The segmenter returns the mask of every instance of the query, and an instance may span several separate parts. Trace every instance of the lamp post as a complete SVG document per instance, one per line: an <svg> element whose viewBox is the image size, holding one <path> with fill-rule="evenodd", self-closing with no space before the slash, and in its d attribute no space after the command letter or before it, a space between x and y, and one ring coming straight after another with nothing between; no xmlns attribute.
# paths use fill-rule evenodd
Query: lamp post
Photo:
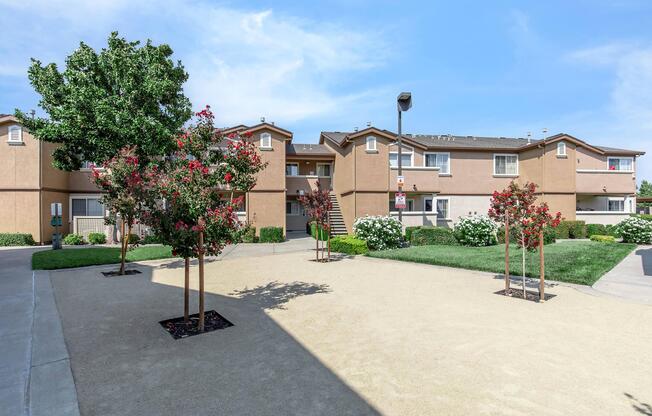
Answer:
<svg viewBox="0 0 652 416"><path fill-rule="evenodd" d="M402 176L402 112L407 111L411 108L412 104L412 97L410 92L401 92L397 98L398 120L398 172L397 177ZM398 219L402 224L402 212L403 208L398 208ZM402 193L403 189L402 185L398 184L398 192Z"/></svg>

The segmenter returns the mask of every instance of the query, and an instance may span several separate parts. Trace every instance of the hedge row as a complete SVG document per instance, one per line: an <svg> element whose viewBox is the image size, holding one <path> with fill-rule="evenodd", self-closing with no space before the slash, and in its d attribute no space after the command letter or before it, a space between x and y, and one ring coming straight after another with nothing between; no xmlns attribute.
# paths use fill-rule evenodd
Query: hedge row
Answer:
<svg viewBox="0 0 652 416"><path fill-rule="evenodd" d="M0 233L0 246L25 246L34 245L35 242L31 234L27 233Z"/></svg>
<svg viewBox="0 0 652 416"><path fill-rule="evenodd" d="M452 229L443 227L424 226L411 230L410 239L410 243L413 245L459 245Z"/></svg>
<svg viewBox="0 0 652 416"><path fill-rule="evenodd" d="M354 236L350 235L344 235L335 237L330 240L331 251L354 255L362 254L366 254L369 250L366 241L358 239Z"/></svg>
<svg viewBox="0 0 652 416"><path fill-rule="evenodd" d="M259 242L264 243L277 243L285 241L285 238L283 232L283 227L268 226L270 227L264 227L260 229L260 233Z"/></svg>

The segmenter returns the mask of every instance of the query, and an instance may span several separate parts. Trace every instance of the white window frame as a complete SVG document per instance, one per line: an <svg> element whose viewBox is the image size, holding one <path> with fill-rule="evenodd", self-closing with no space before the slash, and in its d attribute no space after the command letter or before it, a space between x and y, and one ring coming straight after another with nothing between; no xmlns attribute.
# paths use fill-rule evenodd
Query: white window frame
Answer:
<svg viewBox="0 0 652 416"><path fill-rule="evenodd" d="M86 200L91 199L96 199L100 200L102 198L102 194L71 194L69 197L69 220L72 224L73 218L73 206L72 199L84 199ZM107 212L106 207L104 207L104 212L102 217L107 217ZM79 217L100 217L98 216L90 216L87 215L83 216L76 216ZM88 206L86 201L86 209L88 212Z"/></svg>
<svg viewBox="0 0 652 416"><path fill-rule="evenodd" d="M431 211L437 214L439 213L437 209L437 202L435 201L442 200L446 200L447 202L447 208L448 212L445 214L448 214L444 217L439 218L439 216L436 218L439 220L446 221L451 219L450 215L451 207L450 197L433 197L433 205L434 211Z"/></svg>
<svg viewBox="0 0 652 416"><path fill-rule="evenodd" d="M623 198L608 198L607 203L607 211L610 212L623 212L623 213L627 212L626 210L625 199ZM611 210L610 207L610 203L613 202L618 202L622 204L622 210Z"/></svg>
<svg viewBox="0 0 652 416"><path fill-rule="evenodd" d="M295 177L299 176L299 163L286 163L286 176L289 177ZM296 172L297 170L297 174L295 175L291 175L287 173L287 167L288 165L292 165L297 167Z"/></svg>
<svg viewBox="0 0 652 416"><path fill-rule="evenodd" d="M566 157L567 155L567 146L565 142L561 141L557 143L557 156L560 157Z"/></svg>
<svg viewBox="0 0 652 416"><path fill-rule="evenodd" d="M424 167L428 167L426 163L427 163L427 159L426 161L428 155L447 155L448 159L448 170L447 172L443 172L440 167L439 171L439 175L441 176L446 175L451 175L451 159L450 152L424 152L423 157L423 165Z"/></svg>
<svg viewBox="0 0 652 416"><path fill-rule="evenodd" d="M302 215L301 208L301 204L296 200L287 200L286 203L286 215L289 216L300 216ZM287 203L289 203L291 207L290 211L288 214L287 209ZM294 213L292 207L296 207L296 213Z"/></svg>
<svg viewBox="0 0 652 416"><path fill-rule="evenodd" d="M414 148L410 146L404 145L402 147L404 150L401 152L402 156L409 154L410 156L410 166L407 166L409 168L414 167ZM397 155L397 164L398 162L398 144L394 145L396 148L395 152L390 150L388 153L388 162L390 167L395 169L398 165L394 167L391 164L391 155ZM406 166L402 165L402 168Z"/></svg>
<svg viewBox="0 0 652 416"><path fill-rule="evenodd" d="M365 139L366 151L369 152L377 152L377 138L374 136L367 136Z"/></svg>
<svg viewBox="0 0 652 416"><path fill-rule="evenodd" d="M23 130L22 126L17 124L13 124L8 126L8 132L7 143L12 144L22 144L24 143L23 138ZM18 136L18 140L12 140L12 131L15 131L13 130L18 130L19 134Z"/></svg>
<svg viewBox="0 0 652 416"><path fill-rule="evenodd" d="M318 177L329 178L332 176L332 164L330 163L316 163L316 173ZM319 167L321 166L329 166L329 175L320 175L319 172Z"/></svg>
<svg viewBox="0 0 652 416"><path fill-rule="evenodd" d="M260 134L260 148L263 149L272 149L272 137L270 133L265 132ZM268 144L264 143L268 140Z"/></svg>
<svg viewBox="0 0 652 416"><path fill-rule="evenodd" d="M615 157L608 157L607 160L607 170L611 171L609 167L610 166L610 162L612 159L616 159L621 160L627 159L631 161L631 165L632 169L630 170L623 170L617 169L613 171L618 172L634 172L634 163L635 161L633 157L619 157L613 156Z"/></svg>
<svg viewBox="0 0 652 416"><path fill-rule="evenodd" d="M519 176L519 159L518 154L512 154L514 153L509 154L503 153L495 153L497 154L493 154L493 175L495 176L508 177L514 177ZM515 156L516 158L516 173L512 174L510 173L506 174L500 173L496 173L496 158L499 157L513 157Z"/></svg>

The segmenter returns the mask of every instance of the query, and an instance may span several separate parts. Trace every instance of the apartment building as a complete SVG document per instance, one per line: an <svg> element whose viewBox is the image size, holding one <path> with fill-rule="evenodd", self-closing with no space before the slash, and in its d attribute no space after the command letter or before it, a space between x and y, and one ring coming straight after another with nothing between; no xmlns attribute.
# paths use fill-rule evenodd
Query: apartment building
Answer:
<svg viewBox="0 0 652 416"><path fill-rule="evenodd" d="M561 211L565 218L605 224L615 224L636 210L636 159L645 152L590 145L581 139L562 133L540 140L517 138L434 135L403 135L402 163L408 207L404 212L403 225L435 225L451 227L459 217L487 212L491 192L505 188L513 180L523 183L531 180L539 185L539 199L547 202L553 211ZM293 133L270 123L261 123L254 126L242 125L225 129L224 133L249 131L268 167L259 174L257 185L247 194L239 218L259 228L266 226L281 226L287 231L305 231L308 220L298 201L299 196L316 188L318 181L322 188L331 190L334 207L332 218L336 233L351 232L355 218L367 215L398 215L393 205L397 184L397 134L373 127L351 132L322 132L316 144L293 144ZM50 202L60 202L64 205L63 232L86 233L103 230L104 209L98 200L101 196L91 182L89 169L72 172L58 171L51 166L53 145L36 140L18 124L14 116L0 116L0 142L5 148L0 154L0 232L29 232L40 242L48 241L54 229L50 225Z"/></svg>

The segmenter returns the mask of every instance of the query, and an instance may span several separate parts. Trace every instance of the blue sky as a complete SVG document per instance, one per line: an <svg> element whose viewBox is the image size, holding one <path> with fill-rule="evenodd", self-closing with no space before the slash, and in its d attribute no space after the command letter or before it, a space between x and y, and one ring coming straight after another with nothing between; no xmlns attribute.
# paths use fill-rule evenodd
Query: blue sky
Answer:
<svg viewBox="0 0 652 416"><path fill-rule="evenodd" d="M404 130L409 133L515 136L524 137L529 130L538 139L544 126L552 133L565 132L595 144L652 151L652 2L645 0L481 1L431 2L345 0L326 2L222 2L170 0L154 1L99 0L92 2L55 0L0 0L3 19L0 43L0 113L37 108L38 99L25 76L30 57L61 64L82 40L96 48L103 46L110 31L118 30L124 37L170 44L191 75L185 89L196 108L210 103L221 125L256 123L261 116L295 132L295 142L316 142L321 130L351 130L371 122L378 127L396 130L395 97L402 90L412 91L415 105L404 117ZM652 179L652 166L647 155L639 161L639 179Z"/></svg>

